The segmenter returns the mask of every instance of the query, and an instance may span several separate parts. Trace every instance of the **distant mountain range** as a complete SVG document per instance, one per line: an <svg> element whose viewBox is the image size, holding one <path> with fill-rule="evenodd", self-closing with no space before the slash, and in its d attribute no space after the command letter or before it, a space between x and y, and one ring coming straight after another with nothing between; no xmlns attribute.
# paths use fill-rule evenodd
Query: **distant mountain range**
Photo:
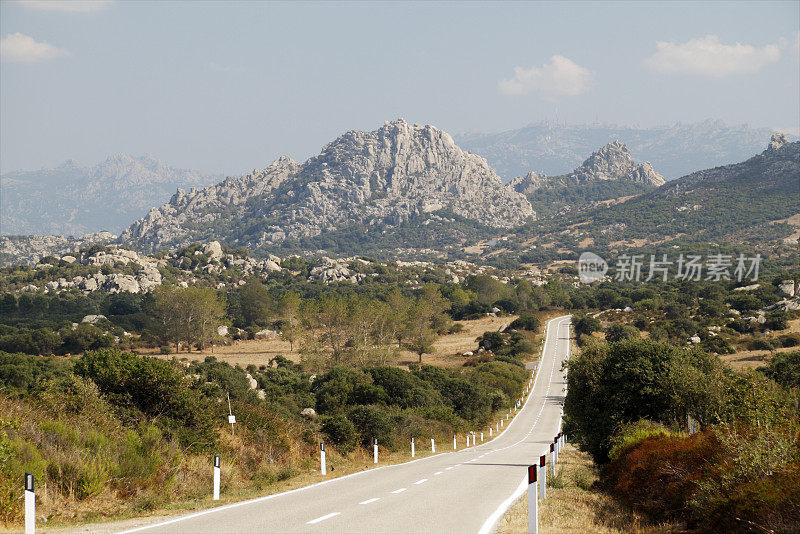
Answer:
<svg viewBox="0 0 800 534"><path fill-rule="evenodd" d="M741 162L695 172L620 203L599 207L576 214L565 214L548 221L533 223L516 231L514 242L535 244L528 240L544 243L552 240L587 243L591 247L626 247L634 244L661 243L668 245L672 240L740 245L745 242L760 244L781 242L796 245L797 239L788 236L797 230L797 219L800 215L800 142L791 142L782 134L773 134L765 150Z"/></svg>
<svg viewBox="0 0 800 534"><path fill-rule="evenodd" d="M32 234L77 235L104 230L117 234L134 220L142 216L152 207L168 200L178 187L202 187L219 180L222 176L203 174L197 171L173 168L150 155L136 157L124 154L111 156L97 165L85 167L70 159L56 168L13 172L0 176L0 232L4 235Z"/></svg>
<svg viewBox="0 0 800 534"><path fill-rule="evenodd" d="M217 238L230 246L273 247L286 240L309 238L359 225L374 228L395 227L435 212L440 219L453 217L474 221L489 228L508 228L519 225L535 215L525 196L505 186L483 158L461 150L447 133L432 126L412 125L399 118L372 132L349 131L325 146L320 154L300 164L284 156L265 169L239 178L229 178L218 184L190 193L179 190L166 205L151 211L124 232L122 240L143 249L152 249Z"/></svg>
<svg viewBox="0 0 800 534"><path fill-rule="evenodd" d="M590 152L614 140L622 141L640 160L649 161L668 181L698 170L744 160L762 149L764 141L775 131L762 128L752 128L746 125L728 125L718 120L707 120L702 122L660 127L645 128L608 124L587 124L565 125L544 122L494 134L474 133L456 135L455 139L461 147L486 158L490 165L506 182L533 171L539 174L561 175L578 166Z"/></svg>

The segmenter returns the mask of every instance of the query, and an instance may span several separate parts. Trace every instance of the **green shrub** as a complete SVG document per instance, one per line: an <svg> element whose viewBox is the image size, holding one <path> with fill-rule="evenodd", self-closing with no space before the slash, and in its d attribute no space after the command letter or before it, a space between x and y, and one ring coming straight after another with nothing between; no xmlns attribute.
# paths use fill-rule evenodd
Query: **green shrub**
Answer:
<svg viewBox="0 0 800 534"><path fill-rule="evenodd" d="M118 407L138 410L147 415L158 418L159 425L175 434L183 444L195 447L211 446L214 442L214 407L195 390L191 388L183 373L169 362L154 358L110 350L88 351L75 363L75 372L94 381L102 392L110 397Z"/></svg>
<svg viewBox="0 0 800 534"><path fill-rule="evenodd" d="M348 412L347 417L353 424L359 435L361 444L368 447L373 443L373 439L378 439L379 445L394 448L394 435L396 428L390 416L379 407L371 406L358 406L352 409Z"/></svg>
<svg viewBox="0 0 800 534"><path fill-rule="evenodd" d="M520 330L524 330L536 332L541 328L541 323L537 317L531 314L522 314L507 327L507 330L515 329Z"/></svg>
<svg viewBox="0 0 800 534"><path fill-rule="evenodd" d="M322 430L330 442L334 444L341 452L346 453L352 451L358 443L359 436L355 426L350 420L343 416L338 415L326 416L322 417Z"/></svg>
<svg viewBox="0 0 800 534"><path fill-rule="evenodd" d="M609 457L612 461L619 457L622 452L628 447L636 444L651 436L668 436L673 434L664 425L647 420L641 420L636 422L623 425L610 439L610 446Z"/></svg>

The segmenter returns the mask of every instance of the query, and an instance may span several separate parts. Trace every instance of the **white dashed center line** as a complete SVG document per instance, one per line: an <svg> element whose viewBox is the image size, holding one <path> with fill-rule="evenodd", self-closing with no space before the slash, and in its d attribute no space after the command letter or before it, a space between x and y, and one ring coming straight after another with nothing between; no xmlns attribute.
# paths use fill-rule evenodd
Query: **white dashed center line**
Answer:
<svg viewBox="0 0 800 534"><path fill-rule="evenodd" d="M395 490L390 493L396 494L404 492L408 488L401 488L396 490Z"/></svg>
<svg viewBox="0 0 800 534"><path fill-rule="evenodd" d="M339 513L341 512L333 512L307 522L307 524L315 524L326 520L341 514Z"/></svg>
<svg viewBox="0 0 800 534"><path fill-rule="evenodd" d="M360 505L364 505L372 503L377 501L381 499L379 498L372 498L367 500L366 500L359 503Z"/></svg>
<svg viewBox="0 0 800 534"><path fill-rule="evenodd" d="M429 479L425 478L423 479L421 479L414 483L414 485L418 485L423 483L427 481Z"/></svg>
<svg viewBox="0 0 800 534"><path fill-rule="evenodd" d="M440 475L444 473L441 471L437 472L435 472L434 475Z"/></svg>
<svg viewBox="0 0 800 534"><path fill-rule="evenodd" d="M454 468L451 466L446 468L444 469L446 470L450 470Z"/></svg>

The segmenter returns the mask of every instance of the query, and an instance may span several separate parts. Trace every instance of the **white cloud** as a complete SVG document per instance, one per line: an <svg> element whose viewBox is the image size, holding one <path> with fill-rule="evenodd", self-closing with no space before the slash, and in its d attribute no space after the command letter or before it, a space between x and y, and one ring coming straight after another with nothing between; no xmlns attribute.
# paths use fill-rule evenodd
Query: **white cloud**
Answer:
<svg viewBox="0 0 800 534"><path fill-rule="evenodd" d="M31 9L42 11L75 12L93 12L101 10L113 3L113 0L19 0L20 3Z"/></svg>
<svg viewBox="0 0 800 534"><path fill-rule="evenodd" d="M645 60L645 65L656 72L666 74L685 73L716 77L720 77L732 74L756 72L769 63L777 61L780 56L780 47L776 44L771 44L760 47L738 43L731 45L723 44L717 35L709 35L699 38L695 38L681 44L670 42L657 42L657 52Z"/></svg>
<svg viewBox="0 0 800 534"><path fill-rule="evenodd" d="M5 62L33 63L40 62L64 56L70 54L66 50L60 49L54 46L44 42L38 42L31 37L20 33L15 33L6 36L0 39L0 59Z"/></svg>
<svg viewBox="0 0 800 534"><path fill-rule="evenodd" d="M498 84L498 90L504 95L527 95L533 93L537 93L545 99L551 100L559 96L574 96L584 93L589 90L593 83L594 77L591 71L560 55L553 55L550 62L539 67L535 66L528 68L518 66L514 68L514 77L501 80Z"/></svg>

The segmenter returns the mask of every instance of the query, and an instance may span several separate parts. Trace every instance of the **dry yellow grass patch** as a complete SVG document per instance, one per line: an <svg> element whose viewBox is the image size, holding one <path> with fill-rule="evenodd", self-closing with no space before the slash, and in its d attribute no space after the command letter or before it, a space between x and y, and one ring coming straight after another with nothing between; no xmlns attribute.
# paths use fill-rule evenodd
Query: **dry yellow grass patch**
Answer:
<svg viewBox="0 0 800 534"><path fill-rule="evenodd" d="M270 360L277 355L281 355L294 362L300 362L300 352L290 350L290 344L280 339L256 340L236 341L226 346L217 346L201 351L175 353L168 355L157 354L157 349L143 349L139 352L166 359L179 358L202 361L206 356L214 356L218 359L232 365L239 365L243 368L250 364L258 366L269 365ZM504 316L502 317L483 317L478 319L458 321L463 325L463 330L457 333L441 336L434 344L437 353L423 355L423 363L446 367L457 367L464 364L462 353L477 350L477 338L487 331L496 331L512 322L517 316ZM404 366L418 361L418 356L408 351L400 351L397 364ZM300 343L295 343L295 350Z"/></svg>
<svg viewBox="0 0 800 534"><path fill-rule="evenodd" d="M588 454L579 451L568 444L560 455L556 478L548 482L547 498L539 503L539 531L544 534L582 534L586 533L607 534L626 534L631 533L652 534L676 531L675 527L671 525L651 526L639 515L621 506L610 496L595 487L595 483L598 479L597 469ZM527 493L512 506L500 522L497 530L498 534L524 534L528 532L528 516Z"/></svg>

